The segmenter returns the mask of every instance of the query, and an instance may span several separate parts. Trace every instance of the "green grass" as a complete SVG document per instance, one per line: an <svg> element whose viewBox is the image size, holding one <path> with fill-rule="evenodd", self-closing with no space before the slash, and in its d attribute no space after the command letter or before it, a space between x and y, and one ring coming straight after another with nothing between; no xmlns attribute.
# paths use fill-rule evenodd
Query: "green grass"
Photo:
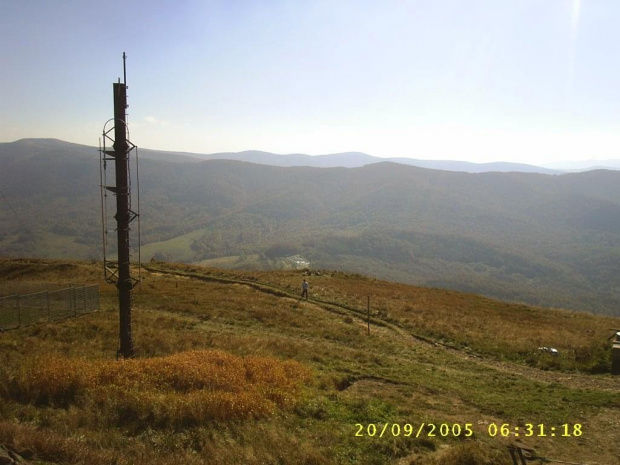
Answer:
<svg viewBox="0 0 620 465"><path fill-rule="evenodd" d="M40 257L62 259L71 259L77 257L99 256L99 249L95 249L91 246L77 242L75 236L67 236L46 231L36 234L36 239L27 244L32 255ZM13 242L18 240L18 236L7 236L0 240L0 249L8 250Z"/></svg>
<svg viewBox="0 0 620 465"><path fill-rule="evenodd" d="M146 244L141 247L141 254L144 261L149 260L158 254L162 254L165 256L172 257L176 260L182 262L187 261L191 261L196 253L189 248L193 242L204 234L205 230L203 229L199 229L185 234L180 235L168 240Z"/></svg>
<svg viewBox="0 0 620 465"><path fill-rule="evenodd" d="M77 390L71 391L70 402L45 402L26 396L29 368L50 358L80 367L114 366L118 335L118 319L114 286L102 286L102 311L58 323L34 326L0 334L0 442L43 462L160 464L177 463L296 463L319 464L426 463L434 465L511 463L506 447L514 438L489 437L489 424L560 426L565 423L583 425L583 436L564 438L521 438L521 444L553 459L612 463L620 453L612 425L620 410L618 383L608 374L592 375L571 365L570 371L537 369L517 356L533 337L519 328L527 314L527 323L550 338L554 327L569 343L587 347L597 336L598 328L619 322L589 315L557 311L549 318L546 310L505 304L475 296L387 283L342 273L328 273L309 277L312 300L299 302L298 289L302 276L299 272L244 272L158 264L160 271L144 272L144 283L134 293L134 336L140 364L204 350L218 350L243 360L264 357L285 362L293 360L312 372L312 380L302 385L297 402L258 417L223 417L184 421L183 395L163 387L155 389L152 376L141 381L145 394L135 401L142 409L124 410L123 398ZM0 261L0 274L6 279L70 279L78 276L97 281L100 270L95 264L6 261ZM393 424L418 426L422 423L471 425L472 437L428 436L429 428L417 437L356 435L360 426ZM364 293L372 293L373 323L370 336L357 310L364 310ZM498 328L512 336L502 343L485 341L485 332ZM485 328L479 328L471 322L485 318ZM442 345L431 343L441 335ZM583 330L586 323L595 333Z"/></svg>

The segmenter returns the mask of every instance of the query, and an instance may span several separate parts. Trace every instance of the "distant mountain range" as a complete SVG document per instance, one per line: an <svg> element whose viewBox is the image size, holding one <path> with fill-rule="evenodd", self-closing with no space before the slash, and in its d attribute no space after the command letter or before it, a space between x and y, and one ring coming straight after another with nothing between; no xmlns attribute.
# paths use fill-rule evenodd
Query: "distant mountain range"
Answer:
<svg viewBox="0 0 620 465"><path fill-rule="evenodd" d="M476 163L452 160L425 160L400 157L382 158L359 152L351 152L323 155L292 154L284 155L255 150L236 152L227 152L208 154L156 150L140 148L140 154L143 158L180 163L185 162L189 163L210 160L233 160L273 166L290 167L301 166L327 168L339 167L350 168L360 167L375 163L390 162L430 169L472 173L497 172L515 172L549 174L561 174L571 172L580 172L598 169L620 170L620 160L592 160L576 162L558 162L539 166L527 164L506 162ZM0 151L4 145L18 151L26 147L30 149L53 151L55 147L74 154L91 152L97 148L54 139L39 139L31 138L9 143L0 143Z"/></svg>
<svg viewBox="0 0 620 465"><path fill-rule="evenodd" d="M167 152L146 150L147 156L156 159L172 161L202 161L219 159L241 161L274 166L290 167L299 166L327 168L333 168L337 167L352 168L360 167L375 163L390 162L431 169L472 173L493 172L523 172L549 174L562 174L561 170L530 165L504 162L482 163L481 164L461 161L437 160L419 160L407 158L381 158L358 152L351 152L314 156L302 154L296 154L280 155L267 152L253 150L249 151L206 154Z"/></svg>
<svg viewBox="0 0 620 465"><path fill-rule="evenodd" d="M620 170L620 160L610 160L592 160L570 161L557 162L541 165L549 169L560 170L566 172L579 172L599 169Z"/></svg>
<svg viewBox="0 0 620 465"><path fill-rule="evenodd" d="M208 155L194 154L183 154L201 160L212 160L217 159L242 161L275 166L284 166L288 167L301 166L327 168L343 167L348 168L354 168L376 163L390 162L431 169L474 173L491 172L527 172L549 174L560 174L561 171L532 165L502 162L488 163L481 164L461 161L437 160L419 160L407 158L381 158L358 152L352 152L315 156L300 154L279 155L267 152L257 151L245 151L234 153L217 153Z"/></svg>
<svg viewBox="0 0 620 465"><path fill-rule="evenodd" d="M217 260L232 267L279 267L287 256L298 255L315 267L354 271L398 281L467 291L538 304L617 314L620 293L620 172L602 170L560 175L516 172L471 173L429 169L383 161L352 168L283 167L221 159L201 161L182 153L159 152L140 149L141 238L143 259L212 263ZM99 156L95 148L53 140L28 139L0 145L0 255L101 258L101 228ZM318 159L332 163L370 160L362 154L342 154ZM113 243L114 224L112 219L106 234Z"/></svg>
<svg viewBox="0 0 620 465"><path fill-rule="evenodd" d="M515 172L549 174L561 174L571 172L581 172L599 169L620 170L620 160L592 160L577 162L559 162L542 165L535 165L506 162L475 163L463 161L447 160L423 160L400 157L384 158L373 156L359 152L351 152L323 155L290 154L286 155L281 155L268 152L254 150L238 152L228 152L209 154L204 154L180 152L170 152L151 150L142 150L148 158L179 162L192 162L218 159L242 161L273 166L281 166L285 167L302 166L327 168L338 167L355 168L375 163L390 162L430 169L473 173L496 172Z"/></svg>

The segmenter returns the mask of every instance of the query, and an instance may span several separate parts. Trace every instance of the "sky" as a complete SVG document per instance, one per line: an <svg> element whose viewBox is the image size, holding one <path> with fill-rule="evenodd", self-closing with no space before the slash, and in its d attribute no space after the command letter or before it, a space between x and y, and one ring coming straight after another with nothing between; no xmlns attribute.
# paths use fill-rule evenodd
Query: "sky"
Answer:
<svg viewBox="0 0 620 465"><path fill-rule="evenodd" d="M357 151L380 157L464 160L474 162L506 161L539 165L556 161L620 159L620 3L616 0L341 0L226 0L220 1L198 0L0 0L0 63L0 142L44 136L97 147L105 122L113 116L112 84L123 75L122 53L127 53L128 117L131 142L142 148L203 153L260 150L282 154L304 153L313 155Z"/></svg>

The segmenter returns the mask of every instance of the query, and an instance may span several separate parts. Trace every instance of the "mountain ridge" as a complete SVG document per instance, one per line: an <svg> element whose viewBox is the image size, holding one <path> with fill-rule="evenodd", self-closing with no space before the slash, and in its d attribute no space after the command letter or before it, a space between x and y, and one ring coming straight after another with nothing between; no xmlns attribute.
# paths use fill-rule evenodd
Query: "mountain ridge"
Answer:
<svg viewBox="0 0 620 465"><path fill-rule="evenodd" d="M429 160L400 157L379 157L366 154L362 152L345 152L332 154L310 155L297 153L285 154L278 154L257 150L248 150L237 152L221 152L209 154L179 151L171 151L143 148L139 148L141 155L147 158L176 162L196 162L215 159L234 160L274 166L352 167L358 167L373 163L390 162L431 169L474 173L491 172L520 172L550 174L558 174L575 173L596 170L620 170L620 160L589 160L546 163L538 165L510 162L494 162L478 163L455 160ZM7 144L23 144L35 146L41 143L55 144L60 148L64 143L73 147L74 151L81 150L92 151L97 147L60 140L53 138L24 138L10 142L1 142L0 146Z"/></svg>
<svg viewBox="0 0 620 465"><path fill-rule="evenodd" d="M140 157L176 162L194 162L217 159L242 161L273 166L303 166L329 168L340 167L353 168L375 163L390 162L424 168L449 171L458 171L474 173L487 172L534 172L546 174L561 174L562 172L558 170L526 164L506 162L476 163L462 161L442 160L423 160L400 157L383 158L370 155L360 152L347 152L319 155L311 155L296 153L283 155L259 150L249 150L238 152L225 152L209 154L158 150L143 148L139 148ZM0 143L0 147L5 144L20 144L32 147L43 144L59 147L66 143L74 151L80 150L88 151L97 150L97 148L50 138L27 138L7 143Z"/></svg>

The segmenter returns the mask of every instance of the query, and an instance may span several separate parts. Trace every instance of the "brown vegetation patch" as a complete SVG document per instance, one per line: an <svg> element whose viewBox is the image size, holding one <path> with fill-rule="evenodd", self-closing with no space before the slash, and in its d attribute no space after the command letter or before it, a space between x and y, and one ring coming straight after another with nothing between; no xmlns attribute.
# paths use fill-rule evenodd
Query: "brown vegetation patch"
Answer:
<svg viewBox="0 0 620 465"><path fill-rule="evenodd" d="M312 379L309 370L296 362L264 357L238 357L222 351L196 350L163 357L122 361L90 361L60 357L42 357L31 362L23 371L8 382L9 390L1 393L20 402L61 407L91 405L110 423L157 427L179 427L207 422L263 418L273 414L276 408L290 409L299 398L301 387Z"/></svg>

